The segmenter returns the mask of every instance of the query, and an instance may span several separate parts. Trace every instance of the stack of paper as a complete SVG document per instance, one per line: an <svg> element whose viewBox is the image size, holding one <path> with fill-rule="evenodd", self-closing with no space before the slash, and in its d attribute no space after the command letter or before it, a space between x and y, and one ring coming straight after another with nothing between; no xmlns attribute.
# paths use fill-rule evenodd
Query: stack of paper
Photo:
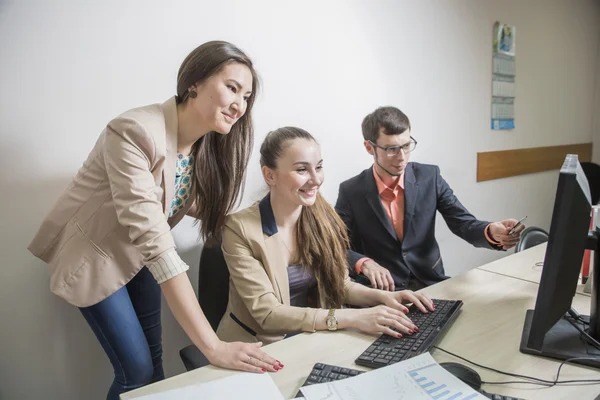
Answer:
<svg viewBox="0 0 600 400"><path fill-rule="evenodd" d="M477 399L488 400L485 396L477 392L448 372L435 361L428 352L414 358L350 378L342 380L308 386L300 389L307 400L415 400L473 400Z"/></svg>

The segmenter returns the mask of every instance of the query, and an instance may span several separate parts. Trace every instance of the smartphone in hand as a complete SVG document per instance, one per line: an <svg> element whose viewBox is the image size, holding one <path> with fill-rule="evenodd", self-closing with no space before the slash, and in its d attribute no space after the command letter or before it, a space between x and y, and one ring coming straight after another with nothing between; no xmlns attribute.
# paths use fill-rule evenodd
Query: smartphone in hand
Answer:
<svg viewBox="0 0 600 400"><path fill-rule="evenodd" d="M519 220L511 229L508 234L511 235L513 235L516 229L521 225L523 221L527 219L527 216L525 216Z"/></svg>

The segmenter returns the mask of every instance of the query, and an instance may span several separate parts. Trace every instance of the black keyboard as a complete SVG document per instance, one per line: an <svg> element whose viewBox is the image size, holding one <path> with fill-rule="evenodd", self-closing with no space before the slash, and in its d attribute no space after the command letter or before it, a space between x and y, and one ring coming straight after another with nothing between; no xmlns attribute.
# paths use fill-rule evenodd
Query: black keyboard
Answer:
<svg viewBox="0 0 600 400"><path fill-rule="evenodd" d="M409 309L408 316L420 330L410 335L405 334L402 338L393 337L386 335L381 336L355 360L356 364L372 368L377 368L385 366L414 357L430 350L431 346L435 344L438 338L451 323L457 315L463 303L461 300L445 300L433 299L435 310L425 314L413 305Z"/></svg>
<svg viewBox="0 0 600 400"><path fill-rule="evenodd" d="M308 377L302 386L306 386L314 384L334 381L343 379L358 375L364 372L358 370L334 366L317 362L314 366ZM295 397L302 397L300 390Z"/></svg>
<svg viewBox="0 0 600 400"><path fill-rule="evenodd" d="M330 365L321 363L314 364L314 366L305 382L303 383L302 387L314 384L334 381L356 376L366 371L363 371ZM504 396L496 394L491 394L481 390L480 393L493 400L524 400L508 396ZM302 397L301 391L298 391L295 397Z"/></svg>
<svg viewBox="0 0 600 400"><path fill-rule="evenodd" d="M480 393L492 400L525 400L523 399L514 397L488 393L482 390L480 390Z"/></svg>

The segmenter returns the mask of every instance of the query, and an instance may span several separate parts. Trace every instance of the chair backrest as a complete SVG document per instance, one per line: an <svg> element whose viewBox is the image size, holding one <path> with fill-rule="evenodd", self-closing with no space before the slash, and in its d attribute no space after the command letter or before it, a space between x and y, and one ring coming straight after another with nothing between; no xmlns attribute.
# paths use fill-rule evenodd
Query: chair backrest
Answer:
<svg viewBox="0 0 600 400"><path fill-rule="evenodd" d="M589 184L591 193L592 203L594 205L598 204L600 200L600 165L590 162L582 162L581 166Z"/></svg>
<svg viewBox="0 0 600 400"><path fill-rule="evenodd" d="M207 241L204 245L201 255L199 266L198 291L198 301L208 321L215 332L225 311L228 304L229 284L229 271L221 249L221 243L216 241Z"/></svg>
<svg viewBox="0 0 600 400"><path fill-rule="evenodd" d="M544 230L538 227L530 226L521 232L520 240L515 249L515 253L535 246L548 241L548 233Z"/></svg>

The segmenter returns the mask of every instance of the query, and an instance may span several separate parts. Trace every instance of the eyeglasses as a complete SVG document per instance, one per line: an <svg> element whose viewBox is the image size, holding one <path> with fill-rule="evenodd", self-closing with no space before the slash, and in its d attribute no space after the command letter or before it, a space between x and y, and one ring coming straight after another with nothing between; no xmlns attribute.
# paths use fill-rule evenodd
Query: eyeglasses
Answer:
<svg viewBox="0 0 600 400"><path fill-rule="evenodd" d="M412 152L416 148L417 142L411 135L410 142L402 146L391 146L387 147L381 146L369 140L369 143L374 146L385 151L386 155L389 157L397 156L401 150L406 154Z"/></svg>

